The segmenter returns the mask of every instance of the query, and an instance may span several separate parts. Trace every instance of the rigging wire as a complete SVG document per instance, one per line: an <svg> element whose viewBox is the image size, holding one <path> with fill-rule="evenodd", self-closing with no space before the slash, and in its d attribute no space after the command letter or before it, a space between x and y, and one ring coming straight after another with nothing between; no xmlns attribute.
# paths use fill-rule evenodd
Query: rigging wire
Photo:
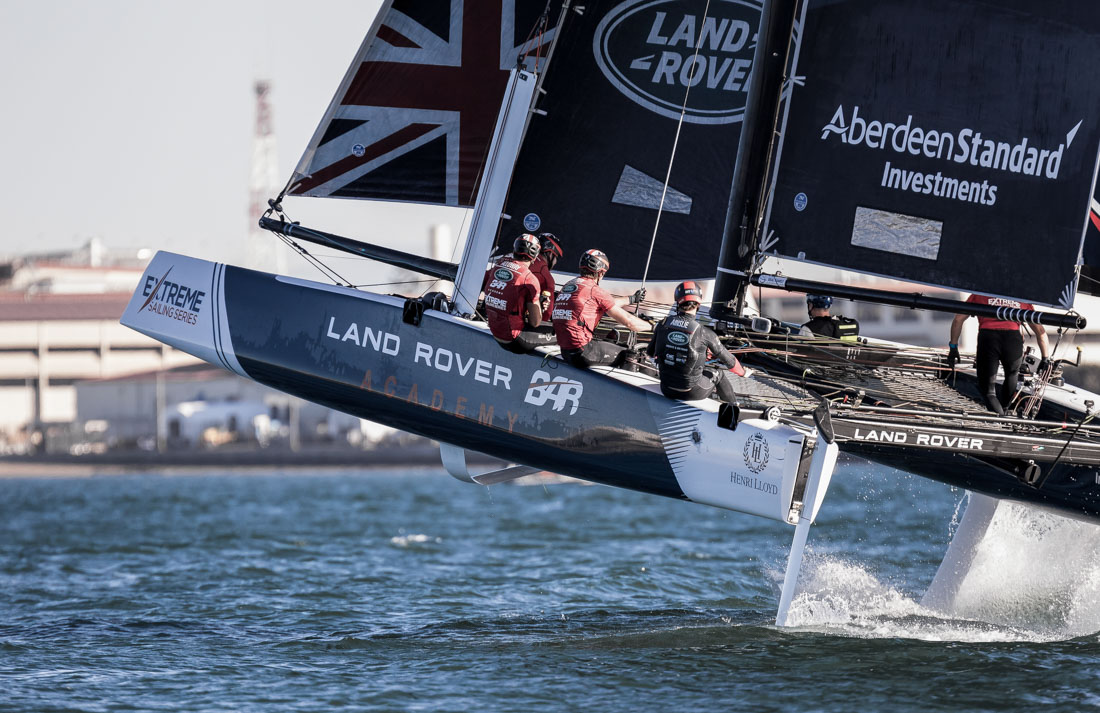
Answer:
<svg viewBox="0 0 1100 713"><path fill-rule="evenodd" d="M354 289L355 287L352 283L312 254L293 239L278 231L268 229L270 232L309 263L323 275L336 284ZM268 217L274 212L282 222L298 224L288 218L282 208L281 199L287 188L284 188L278 199L269 200L269 207L262 217Z"/></svg>
<svg viewBox="0 0 1100 713"><path fill-rule="evenodd" d="M535 47L526 49L522 55L518 59L519 65L524 65L526 61L531 54L534 48L535 58L534 72L537 74L539 70L539 64L545 36L548 32L549 16L553 0L547 0L546 6L540 16L532 27L523 45L526 48L534 41L536 41Z"/></svg>
<svg viewBox="0 0 1100 713"><path fill-rule="evenodd" d="M700 32L692 60L693 71L688 81L672 147L654 226L641 285L645 287L646 282L665 201L670 181L671 173L686 112L686 108L692 85L691 80L695 76L695 72L700 70L698 62L698 58L703 40L703 33ZM702 17L706 18L709 12L710 0L707 0Z"/></svg>

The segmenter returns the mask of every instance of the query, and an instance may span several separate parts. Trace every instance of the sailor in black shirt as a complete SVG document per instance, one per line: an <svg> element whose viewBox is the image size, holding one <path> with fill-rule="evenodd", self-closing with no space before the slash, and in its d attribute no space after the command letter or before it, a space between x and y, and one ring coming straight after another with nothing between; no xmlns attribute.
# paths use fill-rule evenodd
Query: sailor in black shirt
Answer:
<svg viewBox="0 0 1100 713"><path fill-rule="evenodd" d="M675 293L677 312L656 325L653 338L647 348L647 353L655 358L659 369L662 393L669 398L680 400L694 400L706 398L717 390L720 399L727 402L736 401L736 393L727 379L730 372L743 377L745 372L739 361L722 346L714 332L696 321L695 316L702 297L702 289L694 282L688 281L677 286ZM714 371L703 370L708 357L708 351L728 368Z"/></svg>
<svg viewBox="0 0 1100 713"><path fill-rule="evenodd" d="M830 296L820 295L807 295L807 310L811 319L802 326L817 336L827 338L855 341L859 331L857 320L834 317L830 315L830 309L833 301Z"/></svg>

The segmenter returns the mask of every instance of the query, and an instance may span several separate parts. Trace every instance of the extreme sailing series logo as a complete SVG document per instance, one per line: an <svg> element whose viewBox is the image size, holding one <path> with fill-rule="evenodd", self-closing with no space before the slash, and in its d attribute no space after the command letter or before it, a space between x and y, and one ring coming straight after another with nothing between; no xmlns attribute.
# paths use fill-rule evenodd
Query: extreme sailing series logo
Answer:
<svg viewBox="0 0 1100 713"><path fill-rule="evenodd" d="M151 274L146 279L142 294L147 298L138 312L150 311L163 316L195 325L207 292L193 289L185 285L167 280L172 270L171 266L159 280Z"/></svg>
<svg viewBox="0 0 1100 713"><path fill-rule="evenodd" d="M662 116L678 119L684 108L684 121L701 124L726 124L743 120L748 85L763 0L711 0L707 17L701 16L702 4L673 0L628 0L613 8L599 23L593 39L593 50L598 66L611 84L633 102Z"/></svg>

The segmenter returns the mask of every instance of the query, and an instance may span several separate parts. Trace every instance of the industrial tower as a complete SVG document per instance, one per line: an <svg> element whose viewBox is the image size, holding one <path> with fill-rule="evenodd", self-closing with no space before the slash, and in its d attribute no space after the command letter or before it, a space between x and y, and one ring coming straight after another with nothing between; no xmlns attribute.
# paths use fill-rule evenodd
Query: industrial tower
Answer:
<svg viewBox="0 0 1100 713"><path fill-rule="evenodd" d="M256 101L256 119L253 143L249 200L249 230L246 245L246 265L252 269L285 274L287 267L287 249L276 237L258 227L259 219L267 208L267 200L277 195L279 190L276 139L273 131L271 111L269 102L270 82L258 79L254 86Z"/></svg>

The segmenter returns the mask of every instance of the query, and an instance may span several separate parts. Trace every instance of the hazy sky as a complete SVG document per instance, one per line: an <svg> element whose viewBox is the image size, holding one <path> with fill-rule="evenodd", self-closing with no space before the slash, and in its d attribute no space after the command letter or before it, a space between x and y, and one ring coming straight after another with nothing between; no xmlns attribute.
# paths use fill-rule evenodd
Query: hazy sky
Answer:
<svg viewBox="0 0 1100 713"><path fill-rule="evenodd" d="M146 246L242 264L248 225L248 184L254 122L253 81L265 77L272 82L271 100L278 143L280 181L285 180L304 149L378 10L379 0L187 0L0 0L0 127L0 153L6 165L0 177L3 230L0 234L0 255L74 246L95 235L109 246ZM406 235L422 249L431 222L450 221L457 233L462 211L396 205L300 198L286 202L292 218L353 237L396 244Z"/></svg>

